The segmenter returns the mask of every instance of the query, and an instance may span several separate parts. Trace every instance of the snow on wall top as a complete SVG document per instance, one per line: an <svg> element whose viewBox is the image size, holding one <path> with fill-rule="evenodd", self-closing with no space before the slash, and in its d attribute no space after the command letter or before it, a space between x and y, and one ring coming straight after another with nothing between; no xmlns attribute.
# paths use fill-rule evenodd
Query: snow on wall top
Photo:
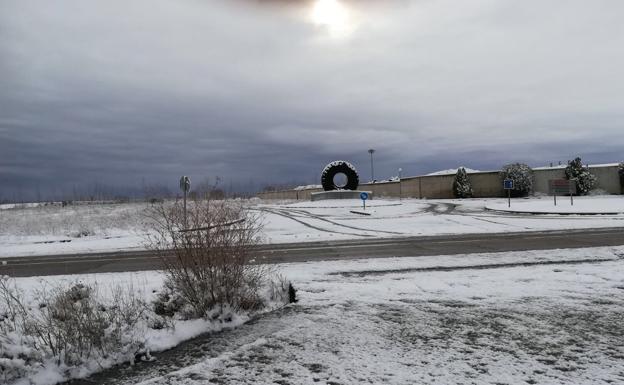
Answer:
<svg viewBox="0 0 624 385"><path fill-rule="evenodd" d="M567 164L563 164L559 165L550 166L536 167L531 168L534 170L544 170L565 169L567 166ZM591 168L606 167L615 167L619 165L619 163L594 164L589 163L589 167ZM583 163L584 167L587 163Z"/></svg>
<svg viewBox="0 0 624 385"><path fill-rule="evenodd" d="M293 189L294 190L298 191L312 189L318 189L322 188L322 185L300 185L302 186L298 186Z"/></svg>
<svg viewBox="0 0 624 385"><path fill-rule="evenodd" d="M482 171L478 170L477 170L461 166L459 166L461 167L444 170L434 172L426 174L426 176L447 175L456 174L458 169L462 167L466 170L467 173L477 173Z"/></svg>

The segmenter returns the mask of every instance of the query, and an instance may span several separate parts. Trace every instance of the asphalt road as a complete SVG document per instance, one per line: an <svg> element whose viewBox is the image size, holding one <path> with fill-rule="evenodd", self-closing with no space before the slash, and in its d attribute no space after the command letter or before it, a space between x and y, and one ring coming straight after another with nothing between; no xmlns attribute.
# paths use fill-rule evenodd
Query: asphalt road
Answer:
<svg viewBox="0 0 624 385"><path fill-rule="evenodd" d="M277 263L379 257L393 257L447 255L473 253L592 247L624 245L624 228L593 229L489 234L448 235L441 236L363 239L344 241L334 241L265 245L257 247L256 263ZM160 269L161 259L149 251L131 251L89 254L77 254L4 258L0 260L0 275L19 276L31 276L153 270Z"/></svg>

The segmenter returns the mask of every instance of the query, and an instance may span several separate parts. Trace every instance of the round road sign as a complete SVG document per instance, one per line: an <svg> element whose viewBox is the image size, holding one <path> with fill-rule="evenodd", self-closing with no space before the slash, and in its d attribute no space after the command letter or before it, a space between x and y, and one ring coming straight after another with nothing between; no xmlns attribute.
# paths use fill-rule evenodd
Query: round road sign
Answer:
<svg viewBox="0 0 624 385"><path fill-rule="evenodd" d="M188 192L190 189L191 182L189 177L187 176L182 176L180 180L180 189L185 192Z"/></svg>

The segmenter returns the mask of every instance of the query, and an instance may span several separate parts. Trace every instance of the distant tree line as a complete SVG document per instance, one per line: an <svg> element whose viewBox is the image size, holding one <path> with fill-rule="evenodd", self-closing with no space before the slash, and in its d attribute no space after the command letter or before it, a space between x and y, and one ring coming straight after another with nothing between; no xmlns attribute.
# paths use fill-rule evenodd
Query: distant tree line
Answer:
<svg viewBox="0 0 624 385"><path fill-rule="evenodd" d="M1 186L0 191L0 204L12 203L47 202L121 202L138 201L157 202L182 196L175 181L169 185L161 183L147 183L142 180L138 186L113 185L97 182L86 184L77 184L61 187L39 184L32 188L21 185L13 186ZM205 178L192 184L190 194L194 197L205 197L209 195L214 199L245 197L255 196L257 192L256 184L251 180L247 183L232 183L224 184L222 179L218 178Z"/></svg>

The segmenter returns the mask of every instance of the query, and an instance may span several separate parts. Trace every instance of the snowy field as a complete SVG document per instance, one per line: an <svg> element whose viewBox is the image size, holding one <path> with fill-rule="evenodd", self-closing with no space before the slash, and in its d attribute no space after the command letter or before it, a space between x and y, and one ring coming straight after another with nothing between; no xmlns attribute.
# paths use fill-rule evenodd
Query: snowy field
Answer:
<svg viewBox="0 0 624 385"><path fill-rule="evenodd" d="M154 362L123 372L88 380L111 384L313 384L499 384L599 384L624 383L624 247L389 259L376 259L284 264L279 268L298 288L299 302L230 331L203 338L200 343L175 350ZM82 278L107 282L131 279L135 282L152 282L154 273L88 275ZM67 277L19 278L19 284L30 287L39 280L63 280ZM176 360L176 353L186 358Z"/></svg>
<svg viewBox="0 0 624 385"><path fill-rule="evenodd" d="M249 206L263 217L264 229L263 243L279 243L385 237L479 233L492 233L624 226L624 214L591 216L583 215L537 215L508 213L486 210L486 206L490 208L506 208L506 199L477 199L455 200L380 199L370 201L363 216L360 201L272 202L255 200L248 201ZM147 231L145 212L149 205L145 203L58 207L54 206L0 209L0 258L33 255L115 251L144 249ZM584 197L575 199L575 208L623 207L624 197ZM550 197L512 200L512 208L549 206L553 203ZM566 208L565 198L558 207Z"/></svg>
<svg viewBox="0 0 624 385"><path fill-rule="evenodd" d="M24 207L13 208L7 205L0 210L0 257L88 252L143 249L145 241L144 213L148 205L142 204L105 204L93 205Z"/></svg>

